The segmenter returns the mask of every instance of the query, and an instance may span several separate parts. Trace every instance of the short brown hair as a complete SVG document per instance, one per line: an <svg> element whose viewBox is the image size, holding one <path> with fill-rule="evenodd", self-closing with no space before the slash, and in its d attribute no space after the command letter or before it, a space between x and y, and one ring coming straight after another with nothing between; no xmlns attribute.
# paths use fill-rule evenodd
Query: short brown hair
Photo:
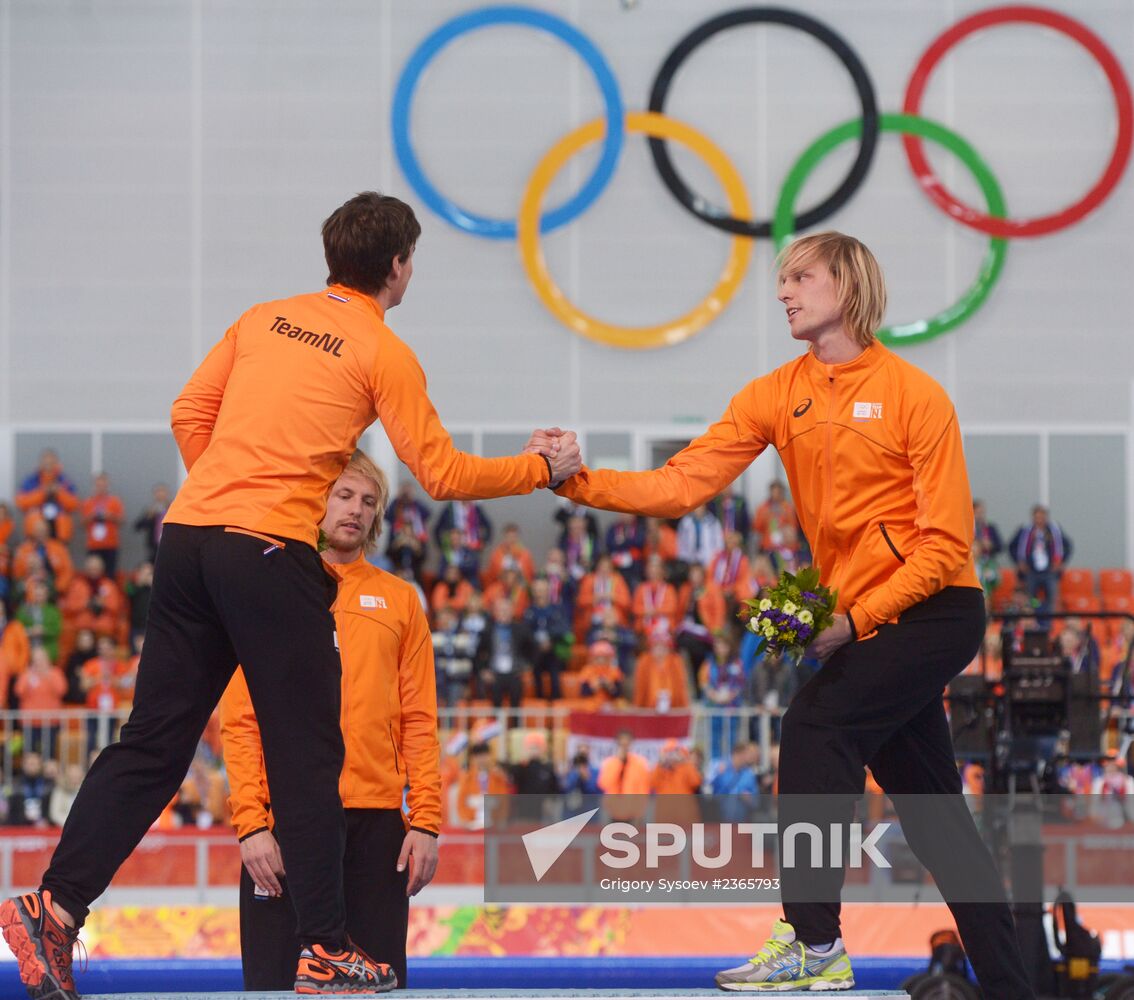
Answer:
<svg viewBox="0 0 1134 1000"><path fill-rule="evenodd" d="M341 284L368 295L375 295L383 289L389 276L394 258L404 262L412 251L422 230L410 206L394 197L370 191L360 193L335 210L321 227L328 272L327 284Z"/></svg>
<svg viewBox="0 0 1134 1000"><path fill-rule="evenodd" d="M377 495L376 514L370 529L363 543L363 550L368 553L374 551L380 534L389 497L389 481L384 471L362 450L358 448L352 455L343 472L355 473L371 481L375 486Z"/></svg>
<svg viewBox="0 0 1134 1000"><path fill-rule="evenodd" d="M802 237L788 245L777 257L778 271L780 275L801 270L819 260L826 265L837 285L844 326L861 348L869 346L882 322L886 306L885 281L879 264L868 248L857 239L835 231L829 231Z"/></svg>

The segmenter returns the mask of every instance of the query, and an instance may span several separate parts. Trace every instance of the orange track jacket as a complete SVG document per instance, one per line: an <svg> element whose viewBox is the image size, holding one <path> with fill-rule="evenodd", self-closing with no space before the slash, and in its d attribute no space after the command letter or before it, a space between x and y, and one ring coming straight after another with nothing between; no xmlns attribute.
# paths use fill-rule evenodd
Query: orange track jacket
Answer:
<svg viewBox="0 0 1134 1000"><path fill-rule="evenodd" d="M345 760L339 786L345 808L401 808L403 788L408 784L409 824L436 834L440 831L441 799L433 648L425 615L414 587L360 559L351 563L327 567L341 579L334 611L342 661L342 726L345 743ZM238 669L220 702L222 743L231 792L229 801L236 833L240 838L273 825L268 808L270 802L258 727L243 672Z"/></svg>
<svg viewBox="0 0 1134 1000"><path fill-rule="evenodd" d="M798 516L826 585L839 590L839 611L850 611L859 637L949 585L980 588L971 553L974 519L957 415L944 390L925 373L876 342L855 359L839 366L820 363L810 352L751 382L734 397L721 419L660 469L639 473L584 469L557 492L573 501L600 508L667 518L680 517L722 492L769 444L776 448L787 473Z"/></svg>
<svg viewBox="0 0 1134 1000"><path fill-rule="evenodd" d="M399 457L434 499L475 499L527 493L548 483L547 463L536 453L487 460L457 451L427 395L425 376L413 352L385 324L383 310L371 297L334 284L325 290L255 306L239 318L202 362L172 407L172 428L189 475L165 517L167 523L228 526L315 542L328 490L347 463L360 435L376 418L381 421Z"/></svg>

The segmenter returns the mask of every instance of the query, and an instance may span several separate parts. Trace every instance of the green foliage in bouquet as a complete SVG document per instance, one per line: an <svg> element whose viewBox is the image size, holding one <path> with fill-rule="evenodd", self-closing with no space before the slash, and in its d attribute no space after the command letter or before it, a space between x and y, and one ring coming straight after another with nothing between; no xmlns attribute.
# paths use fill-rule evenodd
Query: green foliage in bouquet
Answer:
<svg viewBox="0 0 1134 1000"><path fill-rule="evenodd" d="M820 583L820 569L809 565L794 574L784 570L775 586L762 592L757 598L746 601L738 616L745 624L745 628L761 638L756 654L769 650L774 653L800 656L820 632L833 624L838 593Z"/></svg>

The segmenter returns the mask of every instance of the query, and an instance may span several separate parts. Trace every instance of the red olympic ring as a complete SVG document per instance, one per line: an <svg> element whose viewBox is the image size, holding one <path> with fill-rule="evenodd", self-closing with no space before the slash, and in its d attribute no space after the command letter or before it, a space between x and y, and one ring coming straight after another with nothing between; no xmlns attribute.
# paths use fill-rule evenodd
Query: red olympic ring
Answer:
<svg viewBox="0 0 1134 1000"><path fill-rule="evenodd" d="M910 166L925 191L942 210L963 224L992 236L1006 238L1046 235L1074 224L1100 205L1117 185L1129 160L1134 136L1134 114L1130 86L1117 59L1100 38L1079 22L1049 9L1027 6L1005 6L981 11L958 22L943 33L930 45L915 68L908 85L903 106L903 113L917 115L928 78L944 54L960 40L980 29L1013 22L1031 23L1055 29L1081 44L1098 62L1106 75L1113 93L1118 119L1118 130L1112 155L1101 177L1082 199L1054 214L1028 219L997 219L977 210L956 199L936 177L925 155L922 137L906 135L902 140Z"/></svg>

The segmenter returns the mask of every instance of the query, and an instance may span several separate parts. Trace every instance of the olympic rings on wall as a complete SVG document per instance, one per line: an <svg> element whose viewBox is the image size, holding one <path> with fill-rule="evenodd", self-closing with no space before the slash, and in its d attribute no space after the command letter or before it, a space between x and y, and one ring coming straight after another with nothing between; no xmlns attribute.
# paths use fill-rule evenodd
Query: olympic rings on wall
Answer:
<svg viewBox="0 0 1134 1000"><path fill-rule="evenodd" d="M899 133L918 186L950 217L992 237L976 280L955 304L927 319L882 329L879 338L900 346L928 340L962 324L983 304L1003 268L1007 238L1050 234L1082 220L1112 193L1128 167L1134 136L1134 101L1122 66L1102 40L1078 21L1050 9L1024 6L995 7L967 16L940 35L918 60L905 91L902 114L879 114L870 76L849 43L828 26L801 13L772 7L744 7L715 16L690 31L668 54L651 86L647 112L626 112L614 74L596 46L571 24L549 13L521 6L489 6L456 16L431 33L414 51L398 79L392 109L394 151L406 179L430 209L454 226L473 235L497 239L518 237L523 267L542 302L564 324L581 335L612 346L635 349L667 346L686 340L720 314L737 291L751 257L751 237L773 235L778 246L839 210L863 183L874 157L879 132ZM917 114L930 76L947 51L976 30L1011 23L1035 24L1055 29L1085 47L1101 66L1113 93L1118 123L1114 150L1100 178L1079 201L1049 216L1019 220L1009 218L1002 191L986 164L960 135ZM478 215L441 194L427 178L410 143L410 112L414 91L427 64L454 38L492 25L517 25L542 31L566 43L587 63L602 92L606 115L571 132L542 157L526 185L517 222ZM802 153L785 178L771 222L749 219L749 202L739 175L724 153L702 133L661 113L676 71L696 47L720 32L741 24L776 23L807 33L830 48L850 74L862 108L862 117L829 130ZM648 327L616 326L587 315L570 302L550 278L538 237L579 217L601 194L613 176L627 131L647 135L654 163L667 188L690 213L733 236L729 258L714 289L694 309L675 320ZM859 151L846 177L824 201L795 215L795 201L812 170L833 148L856 139ZM925 138L943 146L959 158L976 179L987 204L983 213L957 200L934 175L922 149ZM727 194L728 214L692 192L674 169L665 141L672 139L689 147L710 166ZM580 190L562 205L539 215L545 192L558 171L578 150L602 140L600 160Z"/></svg>
<svg viewBox="0 0 1134 1000"><path fill-rule="evenodd" d="M716 286L694 309L677 320L649 327L621 327L595 319L578 310L554 283L548 271L538 240L537 219L543 195L562 166L578 151L601 138L604 122L597 119L564 136L545 156L534 170L522 200L519 216L519 243L522 260L529 279L547 308L570 328L591 339L614 346L637 349L671 345L686 339L704 327L721 312L738 288L751 257L752 243L750 239L734 236L730 253ZM698 154L714 172L726 193L731 212L746 217L750 208L743 182L738 172L720 148L705 136L688 125L654 112L627 114L624 125L627 131L678 141Z"/></svg>

